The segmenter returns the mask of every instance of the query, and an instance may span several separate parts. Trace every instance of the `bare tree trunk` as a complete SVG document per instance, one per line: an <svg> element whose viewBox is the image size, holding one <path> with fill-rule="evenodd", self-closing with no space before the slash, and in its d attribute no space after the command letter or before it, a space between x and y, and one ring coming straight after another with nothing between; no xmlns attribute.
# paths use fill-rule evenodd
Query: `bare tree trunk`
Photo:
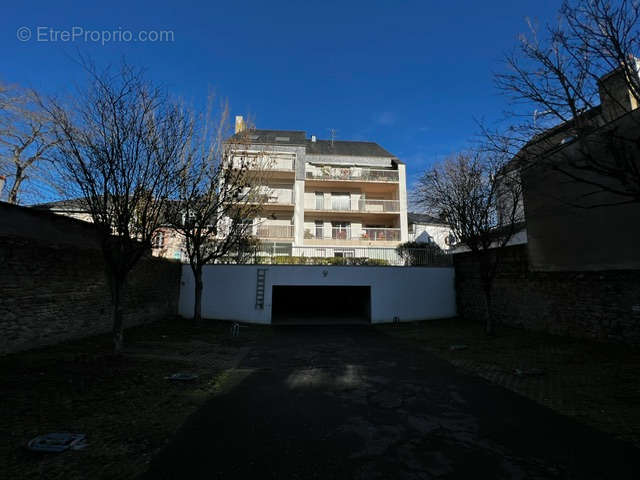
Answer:
<svg viewBox="0 0 640 480"><path fill-rule="evenodd" d="M495 325L493 317L492 303L491 286L492 285L488 284L483 287L485 298L486 309L485 332L488 335L494 335L495 331Z"/></svg>
<svg viewBox="0 0 640 480"><path fill-rule="evenodd" d="M116 278L112 278L112 309L113 330L112 328L113 337L114 355L120 355L123 348L123 315L121 303L123 291L123 282Z"/></svg>
<svg viewBox="0 0 640 480"><path fill-rule="evenodd" d="M15 180L9 192L8 197L8 202L12 204L17 204L17 198L20 187L24 179L24 173L23 169L20 165L16 165Z"/></svg>
<svg viewBox="0 0 640 480"><path fill-rule="evenodd" d="M194 319L194 323L200 322L202 318L201 315L202 291L203 291L202 268L198 266L194 269L195 283L195 290L194 313L193 317Z"/></svg>
<svg viewBox="0 0 640 480"><path fill-rule="evenodd" d="M494 335L495 331L495 324L493 316L492 299L492 288L493 280L491 260L491 252L484 250L480 259L480 276L485 299L485 333L488 335ZM495 251L493 255L497 255Z"/></svg>

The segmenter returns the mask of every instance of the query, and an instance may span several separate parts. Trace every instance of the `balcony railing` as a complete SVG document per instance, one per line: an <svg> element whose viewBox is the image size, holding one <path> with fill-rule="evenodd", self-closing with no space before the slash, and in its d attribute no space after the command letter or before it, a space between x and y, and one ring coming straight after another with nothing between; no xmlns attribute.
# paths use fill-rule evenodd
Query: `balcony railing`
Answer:
<svg viewBox="0 0 640 480"><path fill-rule="evenodd" d="M367 199L361 199L358 203L358 207L359 211L377 213L377 212L388 213L400 212L400 202L397 200L389 200Z"/></svg>
<svg viewBox="0 0 640 480"><path fill-rule="evenodd" d="M274 190L274 191L262 194L256 196L254 203L265 204L288 205L292 205L294 202L294 195L292 190Z"/></svg>
<svg viewBox="0 0 640 480"><path fill-rule="evenodd" d="M364 228L362 231L361 239L367 241L400 241L401 236L401 232L399 228Z"/></svg>
<svg viewBox="0 0 640 480"><path fill-rule="evenodd" d="M327 228L321 227L317 227L312 231L307 229L305 233L305 238L309 239L322 240L352 240L351 227L335 227Z"/></svg>
<svg viewBox="0 0 640 480"><path fill-rule="evenodd" d="M401 238L400 228L363 228L360 235L354 233L351 227L340 227L324 228L318 227L313 231L307 230L304 238L318 240L350 240L371 242L372 241L378 241L399 242Z"/></svg>
<svg viewBox="0 0 640 480"><path fill-rule="evenodd" d="M294 158L283 158L247 159L240 159L236 158L233 162L234 168L240 168L244 165L246 165L248 170L277 171L294 171Z"/></svg>
<svg viewBox="0 0 640 480"><path fill-rule="evenodd" d="M400 202L397 200L388 200L360 199L357 203L329 200L329 201L314 199L305 202L305 210L312 210L337 211L346 211L372 213L399 213L400 209Z"/></svg>
<svg viewBox="0 0 640 480"><path fill-rule="evenodd" d="M397 170L370 169L363 168L349 167L340 168L336 167L319 167L312 170L306 171L306 179L321 180L355 181L370 182L398 182L399 178Z"/></svg>
<svg viewBox="0 0 640 480"><path fill-rule="evenodd" d="M253 230L258 238L264 239L281 238L294 238L294 225L277 225L261 224L257 224L253 226Z"/></svg>

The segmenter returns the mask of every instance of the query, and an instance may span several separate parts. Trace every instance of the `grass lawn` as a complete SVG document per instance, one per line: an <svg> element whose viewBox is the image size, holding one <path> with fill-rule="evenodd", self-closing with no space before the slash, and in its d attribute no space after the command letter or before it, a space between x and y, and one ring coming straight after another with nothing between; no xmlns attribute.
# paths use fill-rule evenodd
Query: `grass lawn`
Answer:
<svg viewBox="0 0 640 480"><path fill-rule="evenodd" d="M126 354L120 358L111 357L111 335L102 335L0 358L0 381L2 396L0 403L0 458L4 458L1 477L6 478L86 479L91 478L132 478L145 470L148 462L190 414L222 386L223 374L252 342L270 330L262 327L243 328L239 337L231 338L229 322L210 322L197 327L187 320L172 319L129 329L125 333ZM34 454L21 447L36 435L55 431L86 433L89 444L86 449L55 454ZM164 377L176 372L190 372L199 374L198 380L187 383L171 382Z"/></svg>
<svg viewBox="0 0 640 480"><path fill-rule="evenodd" d="M640 349L580 339L572 339L498 325L496 337L486 337L482 325L459 319L446 319L405 324L386 325L379 327L383 332L418 344L455 365L567 415L640 446ZM465 345L467 348L451 349L452 345ZM516 369L532 374L516 375Z"/></svg>

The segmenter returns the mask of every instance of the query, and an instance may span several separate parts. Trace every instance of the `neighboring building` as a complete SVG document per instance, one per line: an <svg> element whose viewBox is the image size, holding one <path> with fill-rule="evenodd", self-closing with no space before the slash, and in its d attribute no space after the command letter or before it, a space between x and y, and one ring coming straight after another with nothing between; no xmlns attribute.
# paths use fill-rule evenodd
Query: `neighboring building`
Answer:
<svg viewBox="0 0 640 480"><path fill-rule="evenodd" d="M434 243L441 249L445 251L450 249L454 242L451 230L447 224L438 218L430 215L408 212L408 225L409 241L421 243Z"/></svg>
<svg viewBox="0 0 640 480"><path fill-rule="evenodd" d="M616 70L600 79L600 105L582 113L580 119L582 125L587 127L590 133L580 138L575 138L573 122L563 123L535 137L517 155L510 165L521 169L526 226L525 236L531 268L535 270L560 271L639 269L640 265L640 203L614 204L629 199L618 197L610 193L599 191L598 187L572 178L559 170L571 171L585 153L584 142L589 142L588 153L603 162L616 162L614 156L601 139L613 136L635 139L640 138L640 111L626 83L619 78L622 72ZM585 170L574 170L579 177L600 184L609 180L601 175ZM640 148L630 145L631 152L625 152L640 158Z"/></svg>
<svg viewBox="0 0 640 480"><path fill-rule="evenodd" d="M166 227L161 227L156 232L152 240L152 254L155 256L188 262L188 259L185 248L185 237L172 228Z"/></svg>
<svg viewBox="0 0 640 480"><path fill-rule="evenodd" d="M159 257L186 261L186 254L184 248L184 238L176 231L168 227L161 227L156 233L152 241L152 255ZM88 222L93 222L92 218L85 201L81 198L72 199L33 205L32 208L39 210L49 211L53 213L70 217Z"/></svg>
<svg viewBox="0 0 640 480"><path fill-rule="evenodd" d="M93 221L87 205L83 198L74 198L76 199L71 199L52 202L34 205L31 207L39 210L43 210L88 222L92 222Z"/></svg>
<svg viewBox="0 0 640 480"><path fill-rule="evenodd" d="M263 188L267 197L259 217L246 220L252 222L252 232L260 241L264 251L284 255L323 257L369 257L370 249L382 247L391 249L408 240L406 182L405 165L396 157L373 142L321 140L312 135L309 139L304 131L269 130L253 129L246 132L242 117L236 117L236 135L245 139L239 146L231 145L231 161L265 168Z"/></svg>

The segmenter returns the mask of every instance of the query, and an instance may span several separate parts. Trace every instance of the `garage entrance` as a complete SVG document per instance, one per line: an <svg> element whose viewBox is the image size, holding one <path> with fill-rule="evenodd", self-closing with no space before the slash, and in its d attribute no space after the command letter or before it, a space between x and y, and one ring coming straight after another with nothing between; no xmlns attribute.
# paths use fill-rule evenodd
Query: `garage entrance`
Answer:
<svg viewBox="0 0 640 480"><path fill-rule="evenodd" d="M371 315L371 286L273 286L272 295L272 324L335 324L358 323L370 323Z"/></svg>

